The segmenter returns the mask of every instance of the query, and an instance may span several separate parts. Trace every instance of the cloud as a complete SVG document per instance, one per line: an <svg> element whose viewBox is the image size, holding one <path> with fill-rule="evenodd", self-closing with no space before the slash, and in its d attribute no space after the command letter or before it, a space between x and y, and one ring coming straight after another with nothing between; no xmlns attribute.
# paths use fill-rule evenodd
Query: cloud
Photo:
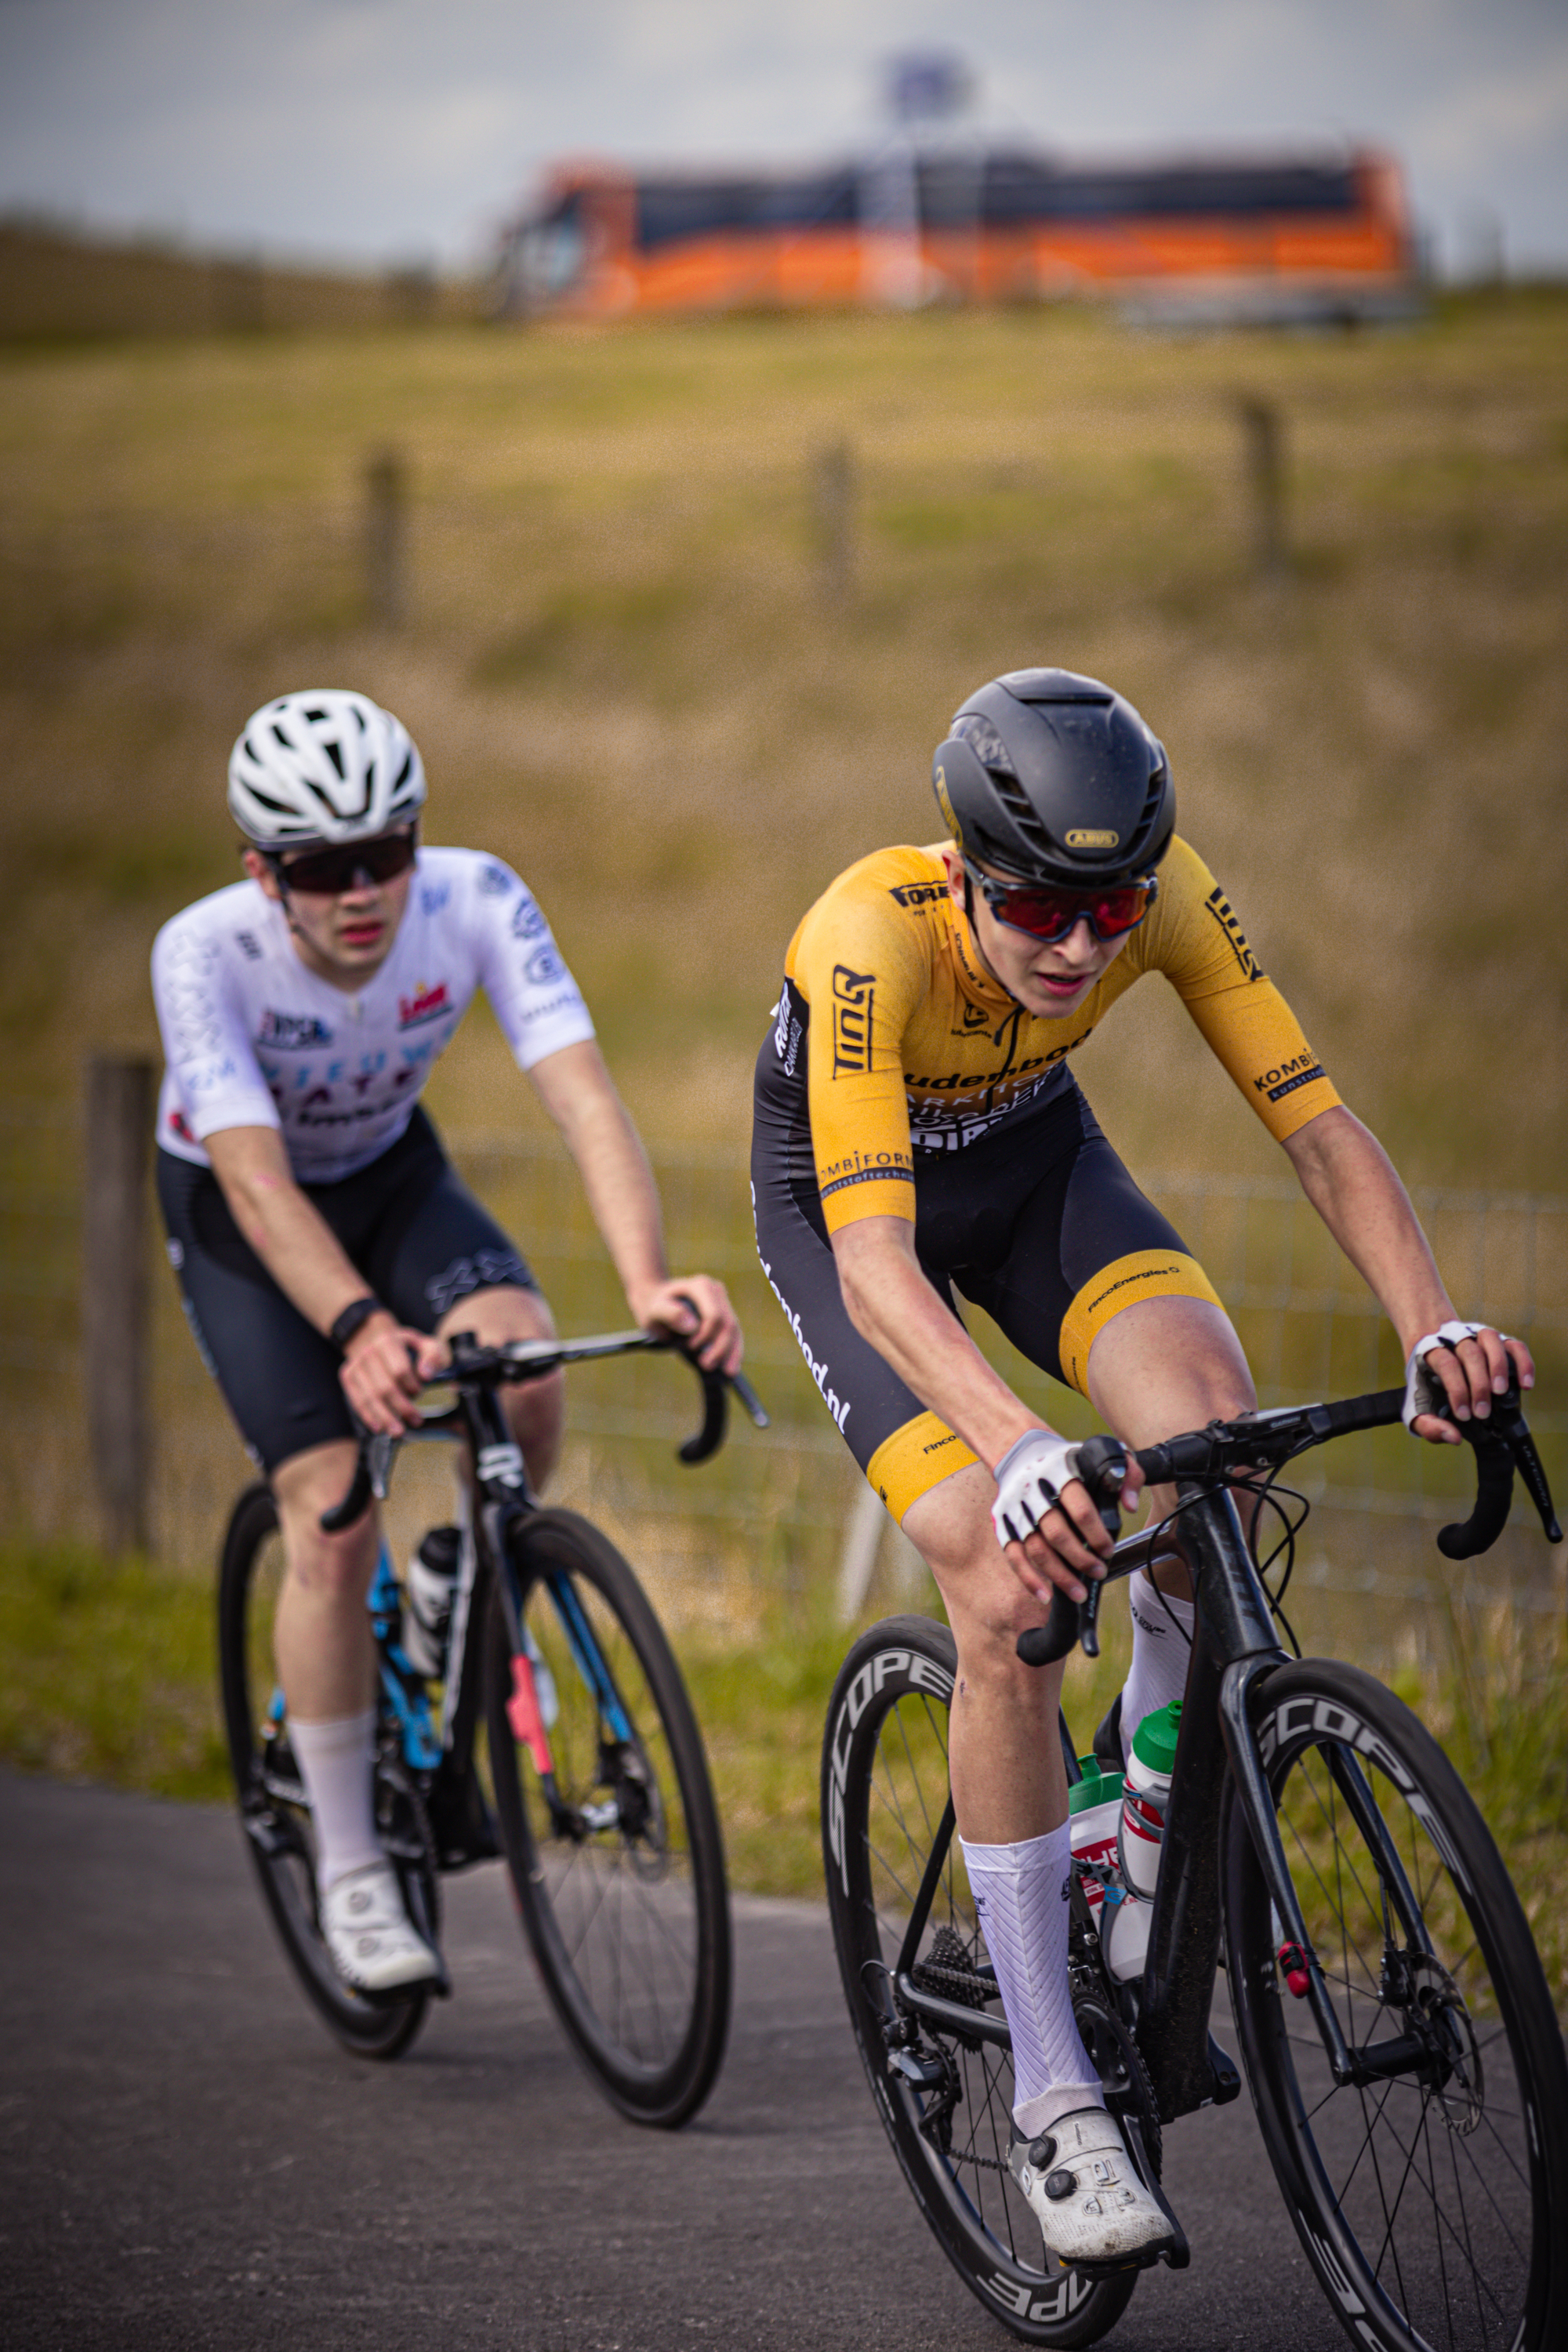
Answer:
<svg viewBox="0 0 1568 2352"><path fill-rule="evenodd" d="M1100 151L1371 138L1407 156L1419 209L1443 219L1486 203L1505 220L1510 250L1568 261L1568 35L1557 0L274 0L244 8L212 0L0 0L0 202L73 205L110 223L183 220L193 236L384 257L423 249L459 256L550 158L584 151L644 161L783 159L863 151L879 138L878 63L903 47L955 47L977 69L984 121L997 135Z"/></svg>
<svg viewBox="0 0 1568 2352"><path fill-rule="evenodd" d="M1568 53L1542 70L1525 69L1494 76L1448 94L1420 119L1416 127L1422 152L1433 163L1458 173L1483 171L1522 149L1568 140Z"/></svg>

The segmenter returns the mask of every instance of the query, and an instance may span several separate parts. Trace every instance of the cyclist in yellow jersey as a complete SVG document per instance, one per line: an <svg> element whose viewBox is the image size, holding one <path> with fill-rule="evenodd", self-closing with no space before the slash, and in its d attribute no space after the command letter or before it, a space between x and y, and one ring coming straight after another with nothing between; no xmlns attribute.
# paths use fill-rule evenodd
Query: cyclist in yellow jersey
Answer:
<svg viewBox="0 0 1568 2352"><path fill-rule="evenodd" d="M1133 982L1154 971L1170 981L1223 1066L1290 1158L1309 1198L1390 1315L1407 1360L1405 1423L1419 1437L1460 1442L1431 1408L1484 1416L1513 1371L1528 1388L1534 1371L1523 1344L1457 1317L1400 1181L1376 1139L1345 1108L1282 996L1261 970L1219 883L1174 829L1174 796L1164 751L1129 703L1095 679L1039 668L993 680L965 701L933 762L949 841L879 851L843 873L805 917L790 945L773 1026L758 1059L752 1178L761 1259L841 1434L938 1581L958 1646L949 1763L964 1861L1012 2033L1016 2082L1011 2169L1059 2260L1098 2263L1146 2259L1170 2239L1170 2221L1131 2166L1073 2021L1066 1969L1069 1866L1065 1772L1055 1729L1062 1670L1023 1667L1014 1645L1058 1586L1079 1600L1110 1543L1064 1441L1007 1388L964 1332L954 1293L983 1306L1027 1357L1079 1391L1131 1448L1254 1408L1255 1392L1238 1339L1202 1267L1121 1166L1071 1076L1068 1059ZM1134 1654L1117 1724L1125 1754L1142 1716L1183 1694L1194 1618L1185 1568L1173 1559L1131 1579Z"/></svg>

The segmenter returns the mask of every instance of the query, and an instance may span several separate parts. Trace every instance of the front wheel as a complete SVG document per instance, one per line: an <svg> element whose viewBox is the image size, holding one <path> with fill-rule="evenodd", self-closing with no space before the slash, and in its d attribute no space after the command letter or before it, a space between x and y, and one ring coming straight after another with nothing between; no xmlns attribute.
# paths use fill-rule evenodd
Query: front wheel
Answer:
<svg viewBox="0 0 1568 2352"><path fill-rule="evenodd" d="M515 1660L499 1591L492 1605L486 1646L486 1714L490 1769L503 1844L523 1926L552 2001L568 2035L616 2109L635 2122L674 2128L696 2113L715 2080L728 2035L731 1977L731 1922L721 1832L700 1734L672 1653L631 1567L589 1522L568 1511L535 1510L515 1525L511 1562L524 1636L524 1660ZM528 1693L531 1722L519 1711L520 1682Z"/></svg>
<svg viewBox="0 0 1568 2352"><path fill-rule="evenodd" d="M1243 2053L1265 2142L1303 2248L1352 2339L1392 2352L1550 2352L1568 2342L1568 2074L1563 2040L1526 1918L1484 1821L1437 1744L1402 1703L1367 1675L1344 1665L1309 1659L1273 1672L1254 1696L1251 1719L1293 1882L1358 2080L1336 2084L1308 1998L1291 1993L1279 1929L1234 1784L1226 1791L1225 1926L1230 1984Z"/></svg>
<svg viewBox="0 0 1568 2352"><path fill-rule="evenodd" d="M956 1668L955 1641L947 1626L912 1615L884 1621L859 1638L843 1662L829 1705L822 1766L822 1821L830 1919L849 2016L877 2107L905 2177L941 2247L980 2302L1018 2337L1028 2343L1071 2348L1096 2343L1121 2316L1138 2280L1136 2271L1093 2282L1046 2252L1039 2226L1006 2168L1014 2089L1011 2052L991 2041L925 2029L921 2053L891 2052L884 2029L894 2014L889 1986L930 1868L937 1872L912 1974L924 1990L994 2013L996 1997L948 1805L947 1722ZM1127 2063L1124 2031L1110 2012L1078 2007L1089 2048L1107 2042L1109 2064ZM931 2079L920 2082L898 2062L916 2055Z"/></svg>
<svg viewBox="0 0 1568 2352"><path fill-rule="evenodd" d="M374 1999L356 1992L339 1976L319 1928L311 1810L289 1747L287 1717L273 1667L272 1629L286 1566L276 1504L269 1486L258 1483L242 1493L231 1517L221 1556L218 1601L219 1664L226 1728L240 1816L251 1858L286 1956L309 1999L344 2047L357 2056L386 2060L401 2055L420 2028L427 2007L428 1989ZM421 1795L394 1755L376 1765L376 1817L384 1845L397 1872L410 1917L433 1942L440 1926L434 1850Z"/></svg>

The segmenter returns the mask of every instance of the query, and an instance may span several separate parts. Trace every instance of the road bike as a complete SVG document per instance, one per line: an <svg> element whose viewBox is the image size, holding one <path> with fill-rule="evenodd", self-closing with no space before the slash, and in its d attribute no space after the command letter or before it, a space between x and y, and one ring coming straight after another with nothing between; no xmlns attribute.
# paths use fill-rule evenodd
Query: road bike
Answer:
<svg viewBox="0 0 1568 2352"><path fill-rule="evenodd" d="M1074 1862L1068 1962L1077 2019L1137 2168L1157 2190L1165 2129L1185 2114L1239 2095L1241 2074L1209 2032L1217 1969L1223 1969L1242 2063L1271 2165L1310 2267L1352 2340L1382 2352L1558 2352L1568 2341L1568 2064L1547 1984L1521 1903L1480 1813L1437 1743L1400 1699L1355 1666L1288 1655L1231 1488L1270 1491L1287 1462L1330 1438L1399 1422L1403 1391L1214 1423L1134 1455L1151 1485L1176 1483L1175 1511L1113 1549L1106 1581L1174 1553L1194 1580L1196 1619L1142 1976L1124 1982L1110 1974L1086 1889L1105 1866ZM829 1704L822 1770L824 1849L832 1927L846 1998L873 2095L906 2179L939 2243L979 2300L1024 2342L1077 2347L1100 2339L1126 2310L1140 2271L1065 2268L1043 2252L1040 2230L1006 2170L1012 2102L1011 2042L964 1874L947 1780L947 1725L956 1648L947 1627L910 1615L877 1624L849 1650ZM1506 1522L1517 1467L1553 1542L1561 1533L1516 1392L1460 1431L1477 1451L1478 1495L1472 1518L1437 1537L1451 1559L1487 1549ZM1080 1607L1057 1591L1048 1623L1019 1636L1018 1654L1034 1665L1097 1647L1101 1582ZM1112 1533L1127 1455L1112 1438L1083 1446L1079 1468ZM1080 1770L1064 1717L1060 1732L1070 1782ZM1186 2266L1180 2231L1164 2261Z"/></svg>
<svg viewBox="0 0 1568 2352"><path fill-rule="evenodd" d="M468 1334L453 1338L449 1368L424 1387L454 1387L455 1399L397 1439L365 1435L351 1490L321 1524L341 1531L386 1493L397 1444L413 1440L466 1443L474 1482L458 1479L458 1527L445 1532L454 1567L438 1705L404 1648L405 1597L384 1542L368 1598L379 1665L374 1777L377 1823L415 1924L437 1942L441 1874L504 1854L525 1936L563 2028L613 2105L632 2121L673 2128L693 2116L712 2086L724 2052L731 2003L731 1935L721 1830L699 1730L669 1645L630 1565L585 1517L536 1503L498 1391L572 1364L654 1349L684 1354L703 1382L704 1423L679 1452L688 1465L708 1459L723 1441L730 1386L760 1427L767 1419L745 1381L702 1370L677 1339L638 1332L482 1348ZM288 1711L273 1669L272 1628L285 1563L272 1490L258 1482L239 1496L223 1546L217 1605L222 1696L231 1761L247 1845L284 1949L310 2000L345 2048L365 2058L394 2059L409 2046L441 1981L375 1999L352 1990L335 1971L319 1927L310 1802L289 1746Z"/></svg>

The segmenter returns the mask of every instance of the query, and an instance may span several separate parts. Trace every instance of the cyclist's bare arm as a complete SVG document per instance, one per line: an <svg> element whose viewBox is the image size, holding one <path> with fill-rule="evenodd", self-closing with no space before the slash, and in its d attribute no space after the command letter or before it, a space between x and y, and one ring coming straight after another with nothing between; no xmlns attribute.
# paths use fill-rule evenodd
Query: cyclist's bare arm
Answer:
<svg viewBox="0 0 1568 2352"><path fill-rule="evenodd" d="M311 1325L325 1335L345 1307L366 1295L366 1284L292 1174L285 1144L277 1129L237 1126L203 1139L213 1170L240 1232L279 1286ZM417 1378L434 1373L446 1360L445 1345L402 1325L384 1308L363 1323L345 1350L342 1381L350 1402L369 1429L395 1435L417 1420Z"/></svg>
<svg viewBox="0 0 1568 2352"><path fill-rule="evenodd" d="M661 1325L691 1340L704 1367L734 1372L743 1354L741 1328L722 1283L702 1275L669 1277L658 1192L643 1146L595 1043L584 1040L561 1048L531 1066L529 1075L578 1165L592 1213L622 1280L632 1314L641 1328ZM699 1311L694 1326L688 1298Z"/></svg>
<svg viewBox="0 0 1568 2352"><path fill-rule="evenodd" d="M1342 1105L1325 1110L1283 1141L1304 1190L1339 1245L1362 1275L1395 1328L1403 1355L1457 1316L1404 1185L1376 1138ZM1515 1372L1523 1390L1533 1386L1534 1368L1528 1347L1487 1327L1455 1349L1435 1349L1427 1360L1431 1372L1441 1381L1458 1419L1489 1416L1493 1394L1502 1394ZM1412 1424L1417 1435L1455 1444L1462 1442L1455 1428L1432 1414L1421 1414Z"/></svg>
<svg viewBox="0 0 1568 2352"><path fill-rule="evenodd" d="M1049 1428L1002 1381L924 1277L915 1253L912 1224L896 1216L870 1216L843 1227L831 1240L846 1307L857 1328L919 1398L992 1468L1028 1432ZM1046 1533L1007 1554L1028 1590L1047 1600L1054 1584L1082 1600L1081 1576L1097 1572L1093 1560L1111 1549L1109 1538L1084 1486L1075 1479L1064 1489L1061 1503L1044 1523ZM1134 1471L1129 1486L1142 1483Z"/></svg>

